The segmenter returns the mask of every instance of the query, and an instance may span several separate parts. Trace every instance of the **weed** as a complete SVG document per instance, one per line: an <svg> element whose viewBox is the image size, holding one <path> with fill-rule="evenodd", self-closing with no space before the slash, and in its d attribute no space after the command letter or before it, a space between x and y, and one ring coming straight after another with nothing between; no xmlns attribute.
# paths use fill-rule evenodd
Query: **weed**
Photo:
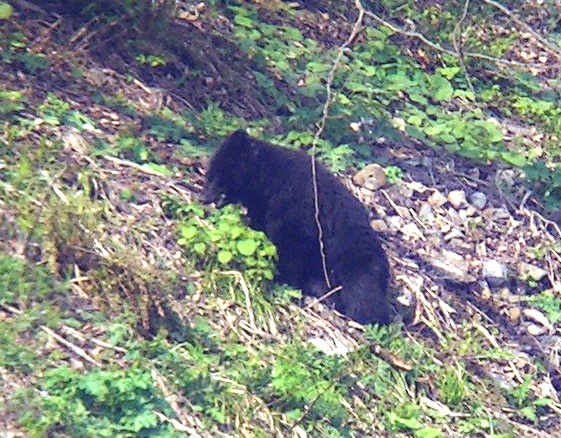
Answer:
<svg viewBox="0 0 561 438"><path fill-rule="evenodd" d="M178 226L179 236L178 243L184 247L189 253L199 258L202 264L210 268L235 269L242 271L251 282L259 283L265 280L272 280L274 273L274 263L276 259L276 247L268 241L264 233L253 230L245 225L240 214L240 207L231 205L207 214L201 206L196 204L190 204L176 207L174 212L181 218Z"/></svg>
<svg viewBox="0 0 561 438"><path fill-rule="evenodd" d="M45 123L55 126L58 125L68 125L77 128L79 131L85 129L86 125L93 128L96 124L88 117L78 111L70 110L70 104L60 99L52 93L49 93L43 103L38 107L38 111Z"/></svg>
<svg viewBox="0 0 561 438"><path fill-rule="evenodd" d="M119 438L145 436L168 438L183 436L174 431L170 423L164 421L162 417L173 418L174 414L155 387L150 370L136 367L126 369L106 370L94 370L81 374L69 368L61 367L47 371L39 383L38 388L42 395L37 394L34 403L22 410L22 422L28 429L32 437L46 436L53 433L86 437L115 437Z"/></svg>
<svg viewBox="0 0 561 438"><path fill-rule="evenodd" d="M384 172L387 179L388 183L393 184L395 184L402 180L404 176L404 172L397 166L387 166L384 168Z"/></svg>
<svg viewBox="0 0 561 438"><path fill-rule="evenodd" d="M527 300L545 312L549 321L554 324L561 322L561 298L551 290L547 290L532 296L528 296Z"/></svg>

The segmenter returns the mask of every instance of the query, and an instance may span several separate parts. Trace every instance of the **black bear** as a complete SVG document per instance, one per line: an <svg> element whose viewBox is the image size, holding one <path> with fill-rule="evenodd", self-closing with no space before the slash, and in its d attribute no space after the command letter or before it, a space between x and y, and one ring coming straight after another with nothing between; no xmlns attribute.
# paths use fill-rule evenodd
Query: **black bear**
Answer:
<svg viewBox="0 0 561 438"><path fill-rule="evenodd" d="M276 246L279 258L277 280L302 290L305 294L320 297L330 290L325 278L326 272L332 288L340 285L341 289L325 299L338 310L359 323L377 322L384 324L390 321L390 308L386 292L389 275L387 258L375 233L370 226L367 211L342 183L323 166L316 162L316 176L319 204L319 218L316 213L312 174L311 157L305 153L276 146L248 136L244 131L237 131L226 140L211 159L201 197L203 203L239 203L246 207L251 227L264 232ZM317 222L318 217L321 228L326 271L323 264Z"/></svg>

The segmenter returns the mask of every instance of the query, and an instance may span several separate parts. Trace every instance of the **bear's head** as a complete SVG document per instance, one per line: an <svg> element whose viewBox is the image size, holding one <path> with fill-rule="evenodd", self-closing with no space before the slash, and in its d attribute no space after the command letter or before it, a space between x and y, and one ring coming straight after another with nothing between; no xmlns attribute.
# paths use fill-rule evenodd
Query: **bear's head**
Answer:
<svg viewBox="0 0 561 438"><path fill-rule="evenodd" d="M246 185L245 181L251 168L248 167L253 149L252 140L243 130L238 130L231 135L220 147L211 159L207 173L205 183L202 191L199 197L201 202L206 204L215 203L219 206L226 204L233 203L242 202Z"/></svg>

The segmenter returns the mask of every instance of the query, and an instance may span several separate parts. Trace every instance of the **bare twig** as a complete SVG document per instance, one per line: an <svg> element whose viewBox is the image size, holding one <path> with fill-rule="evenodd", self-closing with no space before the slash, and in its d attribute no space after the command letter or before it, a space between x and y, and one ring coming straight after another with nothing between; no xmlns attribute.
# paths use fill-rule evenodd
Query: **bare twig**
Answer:
<svg viewBox="0 0 561 438"><path fill-rule="evenodd" d="M455 56L457 55L455 51L443 47L429 40L423 35L421 33L405 30L383 19L371 11L365 11L365 15L396 33L409 37L418 39L426 45L437 51ZM497 58L479 53L471 52L464 52L465 57L475 58L487 60L499 64L526 68L530 67L545 70L551 68L551 66L545 66L542 64L533 63L531 64Z"/></svg>
<svg viewBox="0 0 561 438"><path fill-rule="evenodd" d="M493 0L481 0L483 2L496 8L502 12L510 19L516 24L525 30L529 33L538 41L549 51L559 57L561 57L561 48L560 48L547 40L535 31L528 25L516 17L513 12L509 10L509 9Z"/></svg>
<svg viewBox="0 0 561 438"><path fill-rule="evenodd" d="M49 328L43 325L40 328L52 337L58 342L64 345L72 350L76 354L84 359L89 362L99 367L103 366L99 362L94 359L89 355L81 348L73 344L65 339Z"/></svg>
<svg viewBox="0 0 561 438"><path fill-rule="evenodd" d="M103 158L116 164L133 168L142 172L146 174L162 177L167 176L162 173L152 169L144 165L139 164L134 162L114 157L108 155L104 155Z"/></svg>
<svg viewBox="0 0 561 438"><path fill-rule="evenodd" d="M476 95L475 90L465 64L465 60L463 50L462 31L462 25L466 18L470 0L465 0L462 15L460 19L456 25L454 30L452 34L452 41L457 54L458 59L465 76L467 84L475 97Z"/></svg>
<svg viewBox="0 0 561 438"><path fill-rule="evenodd" d="M331 289L332 287L328 272L323 237L323 231L320 219L319 196L318 190L317 173L315 158L316 146L318 141L324 130L332 100L332 86L335 74L340 64L343 54L346 49L353 41L361 30L363 19L365 12L360 0L355 0L355 6L358 11L358 16L353 26L351 33L345 43L340 47L336 58L328 75L326 86L326 99L323 106L322 117L318 124L318 128L314 136L311 152L311 171L314 201L315 219L316 225L318 229L318 238L320 249L324 279L328 288Z"/></svg>

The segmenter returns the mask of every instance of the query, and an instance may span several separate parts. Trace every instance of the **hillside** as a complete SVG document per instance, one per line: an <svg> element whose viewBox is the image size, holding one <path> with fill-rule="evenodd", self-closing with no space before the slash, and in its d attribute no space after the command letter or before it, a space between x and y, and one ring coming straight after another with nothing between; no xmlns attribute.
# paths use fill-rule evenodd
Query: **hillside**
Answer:
<svg viewBox="0 0 561 438"><path fill-rule="evenodd" d="M5 437L494 437L561 437L561 105L561 24L558 1L469 1L451 4L439 1L139 1L14 1L0 2L0 317L0 429ZM328 166L372 213L372 226L379 232L391 265L393 324L361 326L287 286L274 283L276 252L264 234L249 228L239 205L218 209L197 203L209 157L228 134L239 128L277 145L308 151Z"/></svg>

